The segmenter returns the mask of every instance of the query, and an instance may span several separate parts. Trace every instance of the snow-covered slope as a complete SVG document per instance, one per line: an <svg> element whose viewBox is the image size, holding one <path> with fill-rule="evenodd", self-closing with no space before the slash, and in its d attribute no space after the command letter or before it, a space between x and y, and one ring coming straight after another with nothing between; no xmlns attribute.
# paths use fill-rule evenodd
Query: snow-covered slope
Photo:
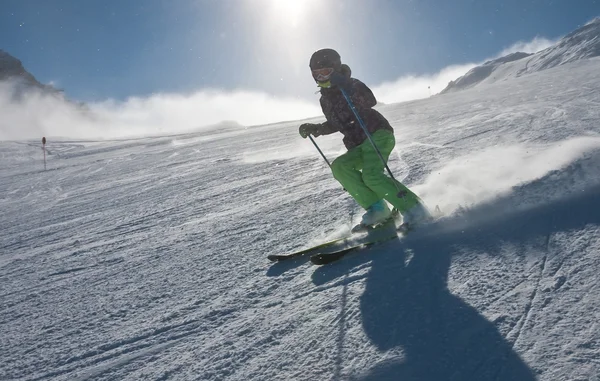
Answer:
<svg viewBox="0 0 600 381"><path fill-rule="evenodd" d="M600 56L600 18L596 18L587 24L567 35L554 45L533 55L524 53L516 53L490 61L474 68L458 79L449 83L442 93L447 93L470 88L483 83L493 83L537 72L583 59Z"/></svg>
<svg viewBox="0 0 600 381"><path fill-rule="evenodd" d="M49 140L49 169L44 172L39 142L4 142L0 144L0 376L2 380L417 380L421 381L468 380L593 380L600 374L598 274L600 267L600 59L588 59L485 87L381 108L395 127L398 145L389 167L431 205L439 204L450 216L434 225L323 268L312 266L306 259L271 265L265 256L298 249L346 233L360 211L333 178L311 143L297 136L297 123L283 123L249 129L105 142ZM330 159L343 151L339 135L316 139Z"/></svg>
<svg viewBox="0 0 600 381"><path fill-rule="evenodd" d="M34 76L27 72L20 61L6 52L0 49L0 80L5 80L10 78L19 77L23 78L26 81L32 83L32 85L42 86L42 84L37 81Z"/></svg>
<svg viewBox="0 0 600 381"><path fill-rule="evenodd" d="M503 57L488 61L482 65L475 67L465 74L454 81L451 81L445 89L441 92L442 94L473 87L491 77L494 81L498 79L498 77L495 72L505 64L520 60L531 55L526 53L516 52Z"/></svg>

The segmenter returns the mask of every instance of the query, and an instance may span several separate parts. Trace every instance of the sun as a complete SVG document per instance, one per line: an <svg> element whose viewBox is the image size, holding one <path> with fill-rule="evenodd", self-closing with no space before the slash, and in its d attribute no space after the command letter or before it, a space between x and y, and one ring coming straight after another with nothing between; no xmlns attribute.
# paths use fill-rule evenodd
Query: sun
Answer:
<svg viewBox="0 0 600 381"><path fill-rule="evenodd" d="M315 1L316 0L269 0L271 11L273 16L279 19L282 23L291 27L298 27L303 20L307 17Z"/></svg>

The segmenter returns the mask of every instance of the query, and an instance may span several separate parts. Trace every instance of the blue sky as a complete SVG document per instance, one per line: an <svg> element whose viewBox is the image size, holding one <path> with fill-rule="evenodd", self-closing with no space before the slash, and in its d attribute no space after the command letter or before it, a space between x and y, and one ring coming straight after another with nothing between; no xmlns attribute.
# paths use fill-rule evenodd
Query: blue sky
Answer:
<svg viewBox="0 0 600 381"><path fill-rule="evenodd" d="M353 70L355 75L372 86L410 74L420 75L437 72L448 65L482 61L519 41L527 41L539 36L554 39L569 32L600 14L600 0L509 0L499 1L465 0L186 0L3 0L0 16L0 47L22 60L27 69L43 82L52 82L65 89L68 96L79 100L96 101L109 98L122 100L130 96L143 96L154 93L187 93L207 88L259 90L277 96L303 97L314 89L307 66L310 54L320 47L335 47Z"/></svg>

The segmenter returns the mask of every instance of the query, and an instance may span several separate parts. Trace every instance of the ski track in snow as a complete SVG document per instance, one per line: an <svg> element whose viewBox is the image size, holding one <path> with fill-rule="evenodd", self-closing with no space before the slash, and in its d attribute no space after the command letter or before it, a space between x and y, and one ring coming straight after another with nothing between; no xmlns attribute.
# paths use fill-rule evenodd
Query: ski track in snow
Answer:
<svg viewBox="0 0 600 381"><path fill-rule="evenodd" d="M600 373L598 276L600 263L600 59L591 59L504 82L424 100L380 107L395 127L398 144L389 166L432 205L439 204L451 215L433 225L328 266L312 267L307 258L271 265L266 259L267 254L292 251L344 234L361 213L339 186L311 144L297 136L297 123L289 122L231 132L98 142L49 140L48 170L44 172L38 142L0 142L0 379L13 380L507 380L592 380ZM330 158L343 152L340 135L316 140Z"/></svg>

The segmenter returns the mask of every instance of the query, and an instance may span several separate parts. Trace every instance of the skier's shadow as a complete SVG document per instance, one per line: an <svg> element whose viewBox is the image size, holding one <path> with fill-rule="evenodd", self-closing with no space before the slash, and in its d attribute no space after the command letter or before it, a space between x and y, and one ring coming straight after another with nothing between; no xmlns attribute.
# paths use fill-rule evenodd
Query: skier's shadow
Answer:
<svg viewBox="0 0 600 381"><path fill-rule="evenodd" d="M450 252L439 247L428 247L427 242L415 242L396 252L392 264L389 255L374 257L364 293L360 299L364 331L379 350L388 350L400 346L406 355L402 360L388 361L377 365L366 374L356 378L363 380L404 380L409 381L476 380L480 381L503 380L535 380L534 374L501 335L495 326L472 307L459 298L450 293L447 287L447 280L451 259ZM408 252L413 255L405 267Z"/></svg>
<svg viewBox="0 0 600 381"><path fill-rule="evenodd" d="M334 265L320 267L313 275L314 284L322 284L342 275L361 262L371 260L371 268L366 280L365 290L360 299L363 327L366 334L379 350L402 349L403 358L379 363L363 374L354 376L352 380L392 380L415 381L476 380L481 381L512 380L527 381L536 379L535 374L513 349L512 345L500 333L495 325L462 300L451 294L447 286L448 276L452 255L459 255L453 248L460 245L494 254L499 250L503 242L511 241L518 244L559 231L581 228L589 223L600 224L600 187L594 187L575 197L514 214L491 219L487 218L488 223L468 224L458 229L437 228L438 232L410 235L403 240L372 251L372 255L357 255ZM505 207L501 201L471 214L473 220Z"/></svg>

